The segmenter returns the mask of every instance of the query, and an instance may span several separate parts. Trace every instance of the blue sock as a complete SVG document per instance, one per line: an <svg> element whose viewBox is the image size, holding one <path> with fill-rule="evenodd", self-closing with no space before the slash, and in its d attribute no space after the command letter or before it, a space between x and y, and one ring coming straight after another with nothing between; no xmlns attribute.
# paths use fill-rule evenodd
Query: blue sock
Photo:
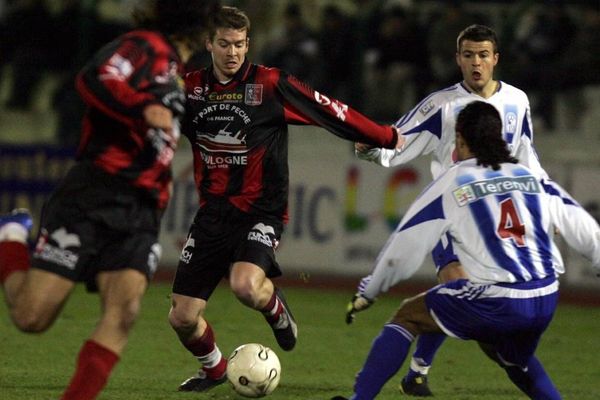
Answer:
<svg viewBox="0 0 600 400"><path fill-rule="evenodd" d="M371 400L376 396L387 381L398 371L408 354L412 341L414 341L414 336L404 328L395 324L386 324L378 337L374 340L365 364L357 376L354 388L355 393L350 400Z"/></svg>
<svg viewBox="0 0 600 400"><path fill-rule="evenodd" d="M416 349L413 355L413 360L420 365L427 366L427 367L431 365L438 350L446 339L446 335L441 333L420 334L417 339ZM406 376L408 378L413 378L420 374L420 372L416 371L411 368Z"/></svg>
<svg viewBox="0 0 600 400"><path fill-rule="evenodd" d="M542 366L538 359L534 356L530 360L527 366L527 372L518 367L506 367L506 372L513 383L533 400L560 400L561 396Z"/></svg>

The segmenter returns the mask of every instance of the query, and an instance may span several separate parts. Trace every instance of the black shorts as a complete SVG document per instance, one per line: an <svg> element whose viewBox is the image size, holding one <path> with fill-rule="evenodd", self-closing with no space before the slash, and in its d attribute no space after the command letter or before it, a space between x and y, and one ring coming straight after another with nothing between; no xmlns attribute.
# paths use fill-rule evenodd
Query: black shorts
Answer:
<svg viewBox="0 0 600 400"><path fill-rule="evenodd" d="M44 205L37 243L32 259L32 267L52 272L76 282L85 282L89 291L97 291L96 276L100 271L113 271L127 269L139 270L150 280L156 270L161 253L158 237L160 218L155 203L137 190L88 165L76 165Z"/></svg>
<svg viewBox="0 0 600 400"><path fill-rule="evenodd" d="M281 269L276 261L274 251L281 236L283 226L281 222L267 217L253 216L245 214L231 206L219 207L206 206L199 210L189 231L187 241L181 254L173 286L173 293L208 300L222 278L227 277L232 264L239 261L245 261L255 264L264 270L268 277L276 277L281 275Z"/></svg>

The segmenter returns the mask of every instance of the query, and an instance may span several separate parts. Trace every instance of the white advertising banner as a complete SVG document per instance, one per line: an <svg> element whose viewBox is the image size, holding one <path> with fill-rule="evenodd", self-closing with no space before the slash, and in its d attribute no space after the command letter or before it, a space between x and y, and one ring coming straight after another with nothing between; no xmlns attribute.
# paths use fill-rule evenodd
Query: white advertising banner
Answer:
<svg viewBox="0 0 600 400"><path fill-rule="evenodd" d="M289 161L290 173L289 220L277 254L278 260L288 277L316 274L359 276L368 273L379 251L411 202L432 178L429 169L430 158L426 156L404 167L384 168L356 158L351 143L342 140L321 129L310 127L290 127ZM164 219L161 240L164 247L163 266L174 267L197 208L197 195L193 184L192 159L188 143L182 143L182 148L176 153L174 196ZM598 166L564 168L563 164L555 162L546 166L550 175L573 194L583 205L598 209ZM600 287L600 279L590 280L591 270L587 261L575 258L570 252L564 254L568 272L568 284ZM414 279L436 279L433 264L428 259Z"/></svg>

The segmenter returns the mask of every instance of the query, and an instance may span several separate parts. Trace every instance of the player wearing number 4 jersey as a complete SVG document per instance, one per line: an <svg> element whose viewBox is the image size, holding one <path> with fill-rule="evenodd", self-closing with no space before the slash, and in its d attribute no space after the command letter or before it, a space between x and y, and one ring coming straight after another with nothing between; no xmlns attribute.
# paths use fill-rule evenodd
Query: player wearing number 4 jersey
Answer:
<svg viewBox="0 0 600 400"><path fill-rule="evenodd" d="M296 344L297 326L280 289L275 288L271 278L282 275L274 254L287 218L288 180L288 124L318 125L347 140L367 141L373 145L393 148L399 139L393 127L379 125L342 103L319 93L283 71L250 63L246 58L249 47L250 22L244 12L232 7L224 7L216 16L209 32L207 47L212 56L212 67L186 74L187 108L182 131L191 141L194 159L194 176L199 196L199 208L181 256L173 286L172 305L169 319L181 342L202 364L200 371L180 386L181 391L205 391L225 381L226 361L216 343L212 328L204 317L205 308L214 288L226 276L232 291L244 305L262 312L270 326L280 347L289 352Z"/></svg>
<svg viewBox="0 0 600 400"><path fill-rule="evenodd" d="M463 30L457 38L456 61L462 72L463 81L445 89L433 93L420 102L417 106L397 121L396 125L400 130L405 141L402 147L396 150L379 149L361 144L355 145L359 158L373 161L387 168L404 164L422 155L432 154L431 171L434 179L453 165L457 159L454 128L457 114L468 103L474 101L484 101L494 106L500 114L502 122L502 136L508 145L510 153L538 177L545 179L548 185L553 185L557 191L564 191L550 180L540 164L533 146L533 134L528 97L523 91L505 82L493 79L494 69L499 60L498 44L495 32L486 26L472 25ZM401 388L407 394L417 396L432 396L428 386L427 375L435 354L445 339L444 335L427 334L419 337L408 373L401 382ZM434 249L432 254L439 282L445 282L466 276L458 261L451 242L445 236Z"/></svg>
<svg viewBox="0 0 600 400"><path fill-rule="evenodd" d="M552 319L558 300L558 276L564 272L563 260L553 239L555 228L559 230L569 245L589 259L595 272L600 276L600 226L587 212L571 213L572 208L582 209L573 199L563 197L510 155L501 137L501 121L494 107L484 102L472 102L459 113L456 125L456 143L458 163L440 176L423 192L411 206L381 252L371 275L361 283L349 309L349 316L370 306L378 295L414 273L442 235L449 234L454 242L459 259L469 277L436 286L425 293L405 301L374 342L363 368L357 376L352 400L369 400L375 398L385 383L399 370L416 336L425 333L441 333L464 340L477 340L487 355L504 368L512 382L531 399L558 400L560 395L534 354L540 338Z"/></svg>

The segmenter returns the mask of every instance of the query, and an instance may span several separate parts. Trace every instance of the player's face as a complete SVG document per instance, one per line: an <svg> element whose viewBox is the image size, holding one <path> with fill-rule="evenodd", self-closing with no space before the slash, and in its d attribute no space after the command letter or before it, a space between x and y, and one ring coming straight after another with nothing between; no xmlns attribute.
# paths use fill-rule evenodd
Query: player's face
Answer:
<svg viewBox="0 0 600 400"><path fill-rule="evenodd" d="M456 54L456 61L461 70L464 82L470 89L486 98L492 95L496 87L493 77L493 72L498 60L499 54L494 52L494 47L492 41L487 41L477 42L468 40L464 40L461 45L460 51Z"/></svg>
<svg viewBox="0 0 600 400"><path fill-rule="evenodd" d="M217 78L221 81L226 81L232 78L242 66L249 48L249 40L246 29L238 30L230 28L218 28L212 40L207 41L207 50L211 52L214 70Z"/></svg>

